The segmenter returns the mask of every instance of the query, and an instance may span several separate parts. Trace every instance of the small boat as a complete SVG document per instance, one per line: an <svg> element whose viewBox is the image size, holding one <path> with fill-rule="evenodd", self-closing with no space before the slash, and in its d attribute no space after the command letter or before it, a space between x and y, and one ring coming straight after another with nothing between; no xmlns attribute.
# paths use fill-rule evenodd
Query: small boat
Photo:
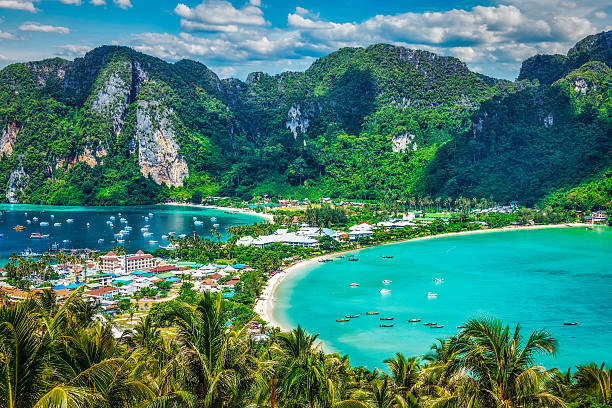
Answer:
<svg viewBox="0 0 612 408"><path fill-rule="evenodd" d="M563 324L566 326L575 326L579 324L579 322L564 322Z"/></svg>
<svg viewBox="0 0 612 408"><path fill-rule="evenodd" d="M393 324L379 324L379 327L392 327L395 325Z"/></svg>
<svg viewBox="0 0 612 408"><path fill-rule="evenodd" d="M148 218L150 217L146 216L144 217L145 221L148 221L150 219Z"/></svg>
<svg viewBox="0 0 612 408"><path fill-rule="evenodd" d="M20 256L23 257L29 258L32 257L39 257L41 254L34 252L31 248L27 248L27 249L21 252Z"/></svg>
<svg viewBox="0 0 612 408"><path fill-rule="evenodd" d="M346 322L350 321L350 319L344 318L340 319L336 319L336 322Z"/></svg>
<svg viewBox="0 0 612 408"><path fill-rule="evenodd" d="M433 325L429 327L431 328L429 329L437 329L442 328L445 326L443 325Z"/></svg>
<svg viewBox="0 0 612 408"><path fill-rule="evenodd" d="M423 325L428 326L435 326L439 323L437 322L429 322L431 323L426 323Z"/></svg>
<svg viewBox="0 0 612 408"><path fill-rule="evenodd" d="M359 261L359 258L348 258L348 261Z"/></svg>
<svg viewBox="0 0 612 408"><path fill-rule="evenodd" d="M27 221L26 219L27 224L31 224L32 221L28 219Z"/></svg>
<svg viewBox="0 0 612 408"><path fill-rule="evenodd" d="M149 212L148 214L151 218L154 214L152 212Z"/></svg>
<svg viewBox="0 0 612 408"><path fill-rule="evenodd" d="M52 214L51 213L50 217L53 221L54 218L54 215Z"/></svg>
<svg viewBox="0 0 612 408"><path fill-rule="evenodd" d="M20 225L16 225L13 229L16 231L22 231L26 228L25 227Z"/></svg>
<svg viewBox="0 0 612 408"><path fill-rule="evenodd" d="M88 221L86 224L86 227L90 227L90 223Z"/></svg>
<svg viewBox="0 0 612 408"><path fill-rule="evenodd" d="M128 226L126 225L124 229L128 231L131 231L133 228L134 227Z"/></svg>
<svg viewBox="0 0 612 408"><path fill-rule="evenodd" d="M125 243L125 239L117 239L116 242L119 243Z"/></svg>
<svg viewBox="0 0 612 408"><path fill-rule="evenodd" d="M349 286L353 287L357 287L360 285L357 283L353 282L352 284L351 282Z"/></svg>
<svg viewBox="0 0 612 408"><path fill-rule="evenodd" d="M197 219L198 218L194 216L193 218L192 216L193 221L196 221Z"/></svg>
<svg viewBox="0 0 612 408"><path fill-rule="evenodd" d="M142 233L143 232L144 232L148 231L148 227L144 227L140 229Z"/></svg>
<svg viewBox="0 0 612 408"><path fill-rule="evenodd" d="M38 217L34 217L31 219L35 222L39 221L38 220Z"/></svg>
<svg viewBox="0 0 612 408"><path fill-rule="evenodd" d="M358 314L356 315L347 315L344 317L350 319L354 318L358 318L360 315Z"/></svg>
<svg viewBox="0 0 612 408"><path fill-rule="evenodd" d="M30 236L30 239L35 239L48 238L49 236L49 234L32 233Z"/></svg>
<svg viewBox="0 0 612 408"><path fill-rule="evenodd" d="M117 218L115 216L111 216L108 218L112 221L113 221Z"/></svg>
<svg viewBox="0 0 612 408"><path fill-rule="evenodd" d="M383 259L390 259L394 258L394 256L382 256Z"/></svg>
<svg viewBox="0 0 612 408"><path fill-rule="evenodd" d="M104 242L104 239L100 238L100 240L99 238L97 242L100 244Z"/></svg>
<svg viewBox="0 0 612 408"><path fill-rule="evenodd" d="M464 325L457 325L456 328L461 329L463 329L467 327Z"/></svg>
<svg viewBox="0 0 612 408"><path fill-rule="evenodd" d="M343 255L341 255L336 258L345 258L345 256Z"/></svg>
<svg viewBox="0 0 612 408"><path fill-rule="evenodd" d="M391 280L383 280L382 283L386 285L387 284L393 283L392 282Z"/></svg>
<svg viewBox="0 0 612 408"><path fill-rule="evenodd" d="M114 224L109 222L108 225L109 227L113 228L114 226Z"/></svg>
<svg viewBox="0 0 612 408"><path fill-rule="evenodd" d="M428 292L427 295L427 297L431 298L436 297L439 295L436 293Z"/></svg>
<svg viewBox="0 0 612 408"><path fill-rule="evenodd" d="M186 234L179 234L178 237L182 239L186 238Z"/></svg>
<svg viewBox="0 0 612 408"><path fill-rule="evenodd" d="M125 223L127 223L127 219L123 218L120 218L120 222Z"/></svg>
<svg viewBox="0 0 612 408"><path fill-rule="evenodd" d="M62 224L59 222L57 222L52 225L55 227L60 227Z"/></svg>
<svg viewBox="0 0 612 408"><path fill-rule="evenodd" d="M387 294L391 292L391 290L389 289L381 289L380 292L382 294Z"/></svg>
<svg viewBox="0 0 612 408"><path fill-rule="evenodd" d="M321 263L326 263L331 262L334 260L330 259L322 259L318 261Z"/></svg>
<svg viewBox="0 0 612 408"><path fill-rule="evenodd" d="M66 219L66 223L73 223L74 221L74 219L68 218L70 219Z"/></svg>
<svg viewBox="0 0 612 408"><path fill-rule="evenodd" d="M65 239L61 242L66 243L70 243L71 241L67 239Z"/></svg>
<svg viewBox="0 0 612 408"><path fill-rule="evenodd" d="M156 244L159 242L155 240L149 240L148 243L151 244Z"/></svg>
<svg viewBox="0 0 612 408"><path fill-rule="evenodd" d="M379 320L384 321L389 321L394 320L394 317L380 317Z"/></svg>
<svg viewBox="0 0 612 408"><path fill-rule="evenodd" d="M217 218L215 217L211 217L210 219L211 223L215 223L217 220Z"/></svg>
<svg viewBox="0 0 612 408"><path fill-rule="evenodd" d="M40 226L49 226L49 222L43 222L45 221L41 222L40 221Z"/></svg>
<svg viewBox="0 0 612 408"><path fill-rule="evenodd" d="M194 223L194 225L200 226L203 225L203 221L197 220L195 220Z"/></svg>
<svg viewBox="0 0 612 408"><path fill-rule="evenodd" d="M143 235L145 237L151 236L154 234L150 232L144 232Z"/></svg>
<svg viewBox="0 0 612 408"><path fill-rule="evenodd" d="M221 225L217 223L216 223L212 225L214 226L213 227L217 228Z"/></svg>
<svg viewBox="0 0 612 408"><path fill-rule="evenodd" d="M439 283L443 282L445 280L442 278L436 278L435 277L434 282Z"/></svg>
<svg viewBox="0 0 612 408"><path fill-rule="evenodd" d="M162 239L166 239L169 237L166 235L162 235L161 237Z"/></svg>
<svg viewBox="0 0 612 408"><path fill-rule="evenodd" d="M413 323L419 322L423 319L412 318L414 319L409 319L408 322Z"/></svg>
<svg viewBox="0 0 612 408"><path fill-rule="evenodd" d="M380 313L378 312L368 312L365 314L370 315L377 315Z"/></svg>

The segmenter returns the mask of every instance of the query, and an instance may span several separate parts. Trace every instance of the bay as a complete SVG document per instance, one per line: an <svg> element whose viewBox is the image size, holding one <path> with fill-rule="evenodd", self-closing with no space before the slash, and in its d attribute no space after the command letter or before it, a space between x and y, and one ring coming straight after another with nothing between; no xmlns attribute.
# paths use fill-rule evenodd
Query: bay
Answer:
<svg viewBox="0 0 612 408"><path fill-rule="evenodd" d="M274 318L285 327L296 327L299 323L311 333L319 333L325 349L349 355L352 365L363 365L369 368L386 368L382 361L400 351L408 356L425 354L437 338L450 336L458 332L457 326L474 317L498 318L511 325L520 323L525 336L535 329L547 329L558 339L559 349L556 357L539 357L539 362L549 367L567 368L582 363L612 363L612 238L612 229L603 227L592 230L575 228L507 231L445 237L380 246L353 252L359 259L358 263L336 258L334 262L312 265L296 272L281 283L275 294ZM380 328L379 317L394 317L394 328ZM361 316L346 323L336 323L336 319L356 314ZM444 327L436 330L423 325L427 322L436 322ZM578 326L564 326L565 321L579 321ZM379 316L366 316L367 311L379 311ZM422 318L420 323L408 323L412 318ZM379 292L384 288L392 290L386 296ZM359 287L349 287L350 282L360 283ZM428 292L437 293L437 297L428 297ZM391 284L383 285L382 280L391 280ZM394 256L386 260L381 256Z"/></svg>

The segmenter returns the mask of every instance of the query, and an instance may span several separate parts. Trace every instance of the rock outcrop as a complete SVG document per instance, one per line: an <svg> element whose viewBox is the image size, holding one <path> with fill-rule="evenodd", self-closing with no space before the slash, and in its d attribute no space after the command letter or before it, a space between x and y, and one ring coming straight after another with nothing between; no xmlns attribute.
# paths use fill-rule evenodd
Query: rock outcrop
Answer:
<svg viewBox="0 0 612 408"><path fill-rule="evenodd" d="M21 129L21 127L17 125L17 123L13 121L8 123L6 127L2 130L2 134L0 138L0 155L11 156L18 134Z"/></svg>
<svg viewBox="0 0 612 408"><path fill-rule="evenodd" d="M416 151L418 146L415 140L415 135L413 134L403 133L405 134L397 135L392 137L392 150L396 153L410 151L408 150Z"/></svg>
<svg viewBox="0 0 612 408"><path fill-rule="evenodd" d="M290 130L294 137L294 139L297 139L298 129L304 134L308 130L309 124L309 119L303 116L300 110L300 104L293 104L288 112L288 117L289 119L286 123L286 127Z"/></svg>
<svg viewBox="0 0 612 408"><path fill-rule="evenodd" d="M138 142L138 159L141 172L145 177L150 177L158 184L164 183L169 186L182 186L184 179L189 176L188 166L182 155L178 153L179 147L177 142L174 121L177 120L175 114L171 109L164 107L157 101L138 101L136 118L135 135Z"/></svg>
<svg viewBox="0 0 612 408"><path fill-rule="evenodd" d="M24 170L23 165L20 163L11 173L9 179L9 183L8 188L6 192L6 200L10 203L18 203L19 196L24 190L28 183L29 177Z"/></svg>
<svg viewBox="0 0 612 408"><path fill-rule="evenodd" d="M131 73L132 69L132 64L128 61L123 61L119 63L119 70L112 72L104 82L97 92L91 105L91 111L111 121L115 134L119 134L123 126L125 115L129 102L131 87L131 74L124 79L126 70Z"/></svg>

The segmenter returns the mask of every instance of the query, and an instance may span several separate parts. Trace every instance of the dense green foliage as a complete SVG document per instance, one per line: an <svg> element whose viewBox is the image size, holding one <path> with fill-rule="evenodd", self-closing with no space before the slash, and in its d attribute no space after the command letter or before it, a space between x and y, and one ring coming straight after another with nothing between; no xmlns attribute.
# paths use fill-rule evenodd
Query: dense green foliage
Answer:
<svg viewBox="0 0 612 408"><path fill-rule="evenodd" d="M207 294L195 296L189 304L179 299L161 304L118 339L114 338L111 324L97 320L95 308L84 302L77 291L60 305L49 290L19 303L0 302L0 405L9 408L74 408L175 407L219 408L223 407L346 408L472 407L477 408L608 407L612 404L611 371L602 365L584 365L566 373L538 366L537 361L541 354L555 354L558 342L547 332L541 329L525 335L519 326L512 328L499 321L482 319L469 320L456 335L436 342L426 356L407 358L400 352L386 360L387 372L351 366L348 356L323 353L316 337L300 328L284 333L270 330L268 339L257 342L250 340L246 326L235 323L236 310L218 296ZM167 335L167 326L175 334Z"/></svg>
<svg viewBox="0 0 612 408"><path fill-rule="evenodd" d="M169 197L200 202L203 196L222 195L248 199L263 195L391 200L412 197L484 197L498 202L516 200L529 204L543 202L583 209L609 207L611 193L605 181L611 165L612 106L611 31L584 38L564 56L536 56L524 62L518 82L499 81L469 71L461 60L379 43L366 48L344 48L318 60L304 72L286 72L275 76L252 72L244 82L236 79L221 80L203 64L185 60L171 64L124 47L103 46L72 62L56 59L8 66L0 72L0 183L10 200L35 203L104 205L151 203ZM175 181L145 176L152 169L168 175L180 170L182 159L188 168L189 176ZM151 144L145 137L158 134L167 140Z"/></svg>

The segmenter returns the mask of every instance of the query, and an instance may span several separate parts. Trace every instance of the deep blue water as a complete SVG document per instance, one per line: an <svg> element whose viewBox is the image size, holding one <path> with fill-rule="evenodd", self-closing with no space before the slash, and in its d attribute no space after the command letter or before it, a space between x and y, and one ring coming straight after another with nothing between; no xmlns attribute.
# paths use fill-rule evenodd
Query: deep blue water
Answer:
<svg viewBox="0 0 612 408"><path fill-rule="evenodd" d="M303 325L310 333L319 333L325 348L349 355L353 364L384 368L383 360L400 351L408 355L419 355L427 352L436 338L453 335L468 318L483 316L499 318L512 325L521 322L525 337L532 329L548 329L559 341L558 357L539 359L547 366L565 368L590 361L612 363L612 229L603 227L592 230L577 228L498 232L431 239L370 248L356 253L360 260L353 263L340 258L325 264L318 264L298 272L279 286L276 295L275 319L287 326ZM379 328L379 316L365 316L366 311L379 311L381 316L395 316L394 328ZM334 320L358 312L362 316L347 323L338 323ZM441 329L430 329L422 324L426 322L437 322L446 326ZM563 326L564 321L579 321L579 326ZM378 292L385 287L392 290L390 294L382 295ZM423 318L421 323L407 323L410 318ZM428 298L427 292L438 293L437 298ZM360 287L350 288L350 282L360 283ZM443 283L435 284L434 278L444 278ZM388 286L381 283L384 279L393 280ZM382 259L382 255L393 255L394 259Z"/></svg>
<svg viewBox="0 0 612 408"><path fill-rule="evenodd" d="M222 211L200 208L158 205L154 206L122 207L67 207L0 204L0 210L7 210L0 215L0 233L3 237L0 241L0 262L4 263L11 253L30 248L38 253L46 251L52 243L57 242L63 247L74 248L86 248L106 250L118 245L124 245L128 251L152 250L169 243L161 237L171 231L177 234L192 234L195 230L199 235L208 236L215 222L219 224L218 230L224 239L228 225L249 224L263 221L258 217L241 213L227 214ZM114 235L122 229L129 224L133 228L130 234L125 237L125 243L118 244ZM51 235L44 239L29 239L32 232ZM145 237L140 229L149 224L148 230L153 235ZM107 226L106 221L114 215L113 227ZM20 232L12 228L17 225L25 226L25 230ZM194 225L193 216L204 223L200 226ZM120 223L121 216L127 220L127 224ZM39 226L42 221L48 222L49 226ZM74 219L72 223L65 222L69 218ZM105 239L102 244L97 243L99 239ZM211 217L216 217L218 221L211 221ZM52 226L59 221L61 226ZM149 241L159 241L155 245ZM32 221L35 216L39 221Z"/></svg>

